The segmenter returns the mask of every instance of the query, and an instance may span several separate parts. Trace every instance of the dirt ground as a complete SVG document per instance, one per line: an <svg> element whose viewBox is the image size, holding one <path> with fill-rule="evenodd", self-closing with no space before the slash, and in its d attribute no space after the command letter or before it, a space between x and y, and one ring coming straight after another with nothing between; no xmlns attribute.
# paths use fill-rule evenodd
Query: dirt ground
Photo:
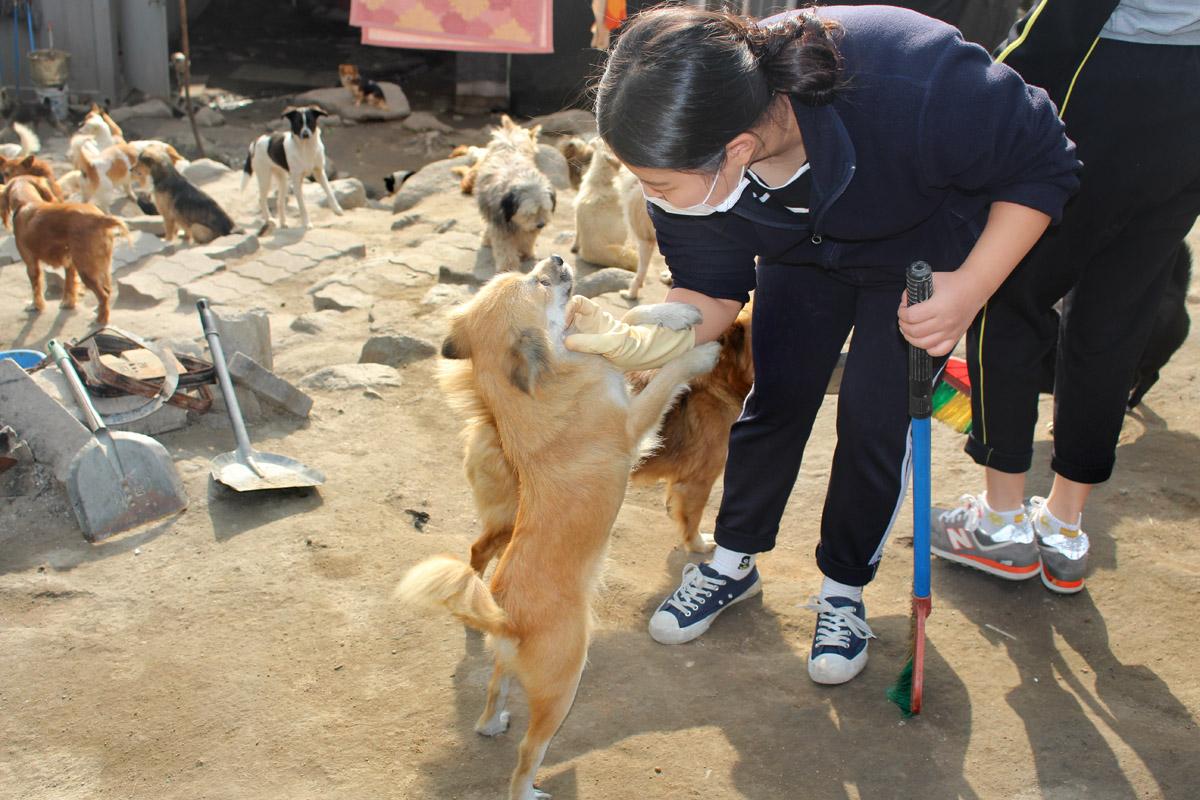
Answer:
<svg viewBox="0 0 1200 800"><path fill-rule="evenodd" d="M209 461L235 446L225 421L211 419L162 435L192 500L187 512L93 546L82 539L63 487L27 464L0 474L0 798L495 798L503 795L527 721L522 692L514 692L512 730L491 740L473 733L492 665L481 639L447 617L413 612L391 598L407 567L434 553L465 554L479 531L460 464L458 422L434 383L435 358L405 367L400 386L310 392L316 402L307 421L276 414L250 428L254 446L320 468L329 478L319 489L237 495L209 479ZM835 396L821 412L775 551L760 557L764 594L727 612L704 638L676 648L657 645L645 633L649 614L675 585L688 556L677 548L658 488L631 488L613 531L594 642L574 708L551 745L537 783L559 800L650 798L1097 798L1191 798L1200 784L1200 690L1194 657L1200 588L1200 383L1200 335L1194 331L1137 412L1127 415L1113 479L1095 490L1084 524L1093 541L1087 590L1070 598L1051 594L1037 581L1013 585L934 559L924 714L905 721L883 694L905 661L911 591L911 513L905 506L866 600L876 639L866 671L848 685L826 688L809 682L804 664L815 618L801 606L820 585L812 554L834 439ZM313 306L307 289L348 264L324 264L243 303L270 310L276 373L293 382L325 365L355 363L370 332L390 328L439 342L446 308L422 302L435 280L398 280L317 336L294 336L289 323ZM0 268L0 347L43 347L49 338L75 339L86 334L95 302L85 295L80 311L26 314L28 284L20 264ZM389 171L414 138L398 122L327 131L329 151L365 181ZM939 506L982 487L958 435L935 423L933 493ZM319 208L315 225L360 234L369 260L407 247L413 231L391 231L392 213L367 207L337 217ZM136 311L116 306L112 323L149 336L186 323L202 341L194 309ZM573 225L569 190L539 248L567 254ZM457 218L455 230L476 232L480 224L470 198L450 197L435 212ZM1050 438L1041 426L1030 491L1048 490ZM250 191L232 211L247 226L256 216ZM644 299L660 300L665 287L653 281ZM720 494L719 482L705 517L708 531ZM464 140L478 132L472 120L460 120Z"/></svg>

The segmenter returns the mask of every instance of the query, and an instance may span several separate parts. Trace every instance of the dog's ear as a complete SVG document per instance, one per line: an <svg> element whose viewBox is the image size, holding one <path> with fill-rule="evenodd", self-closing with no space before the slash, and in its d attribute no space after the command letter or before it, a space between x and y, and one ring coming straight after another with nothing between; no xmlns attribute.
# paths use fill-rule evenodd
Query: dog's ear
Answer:
<svg viewBox="0 0 1200 800"><path fill-rule="evenodd" d="M23 160L19 162L19 165L24 168L28 168L32 167L34 159L34 155L29 153Z"/></svg>
<svg viewBox="0 0 1200 800"><path fill-rule="evenodd" d="M523 392L531 394L539 376L550 368L550 346L544 331L533 328L526 328L519 332L508 354L510 361L510 381Z"/></svg>
<svg viewBox="0 0 1200 800"><path fill-rule="evenodd" d="M469 344L466 338L453 326L442 343L441 354L444 358L451 359L468 359L472 356Z"/></svg>
<svg viewBox="0 0 1200 800"><path fill-rule="evenodd" d="M538 124L529 130L529 134L534 144L536 144L539 135L542 129L542 124Z"/></svg>
<svg viewBox="0 0 1200 800"><path fill-rule="evenodd" d="M289 118L299 110L296 107L288 106L281 113L280 118Z"/></svg>
<svg viewBox="0 0 1200 800"><path fill-rule="evenodd" d="M315 105L310 107L316 117L326 116L329 114L320 107Z"/></svg>
<svg viewBox="0 0 1200 800"><path fill-rule="evenodd" d="M501 198L500 209L504 224L511 224L513 218L517 212L519 207L519 200L515 191L509 191Z"/></svg>

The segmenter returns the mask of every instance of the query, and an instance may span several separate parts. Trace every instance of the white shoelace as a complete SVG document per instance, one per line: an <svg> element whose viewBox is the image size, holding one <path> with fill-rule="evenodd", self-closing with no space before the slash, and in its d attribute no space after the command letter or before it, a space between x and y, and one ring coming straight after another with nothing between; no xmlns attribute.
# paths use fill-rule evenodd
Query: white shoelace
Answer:
<svg viewBox="0 0 1200 800"><path fill-rule="evenodd" d="M815 647L830 646L844 648L849 645L851 632L860 638L876 638L866 621L855 614L854 606L836 607L823 598L812 596L810 602L802 607L816 611L819 615L817 628L814 640Z"/></svg>
<svg viewBox="0 0 1200 800"><path fill-rule="evenodd" d="M699 596L711 597L713 592L726 584L726 580L710 578L703 573L696 564L689 563L683 570L683 583L667 602L667 605L674 607L688 617L700 607Z"/></svg>
<svg viewBox="0 0 1200 800"><path fill-rule="evenodd" d="M983 514L983 505L977 496L966 494L959 497L960 506L941 515L943 522L949 525L959 525L964 530L970 532L980 531L988 536L993 543L1010 542L1028 544L1033 542L1032 529L1026 525L1007 524L993 533L981 529Z"/></svg>

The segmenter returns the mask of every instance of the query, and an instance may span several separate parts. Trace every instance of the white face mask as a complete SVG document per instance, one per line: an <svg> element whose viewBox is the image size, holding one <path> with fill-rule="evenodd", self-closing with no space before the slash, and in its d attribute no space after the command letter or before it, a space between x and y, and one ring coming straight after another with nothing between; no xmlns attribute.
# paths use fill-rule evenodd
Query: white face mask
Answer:
<svg viewBox="0 0 1200 800"><path fill-rule="evenodd" d="M715 175L713 183L703 201L697 204L686 207L679 207L672 204L663 198L653 197L646 194L643 186L643 195L650 202L667 212L680 215L705 216L718 212L725 212L732 208L738 201L749 181L746 177L746 167L743 165L737 184L728 197L716 206L709 205L708 201L712 194L720 177L720 171Z"/></svg>

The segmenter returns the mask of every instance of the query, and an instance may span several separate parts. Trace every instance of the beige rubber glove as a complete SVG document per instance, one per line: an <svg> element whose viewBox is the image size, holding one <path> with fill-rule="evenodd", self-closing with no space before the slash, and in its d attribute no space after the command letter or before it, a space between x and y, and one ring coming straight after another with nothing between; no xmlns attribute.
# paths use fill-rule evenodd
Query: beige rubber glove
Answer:
<svg viewBox="0 0 1200 800"><path fill-rule="evenodd" d="M619 321L588 298L577 295L572 297L568 311L569 323L577 332L567 336L563 341L566 347L577 352L603 355L624 371L654 369L687 352L695 346L695 332L691 327L679 331L656 325L632 325Z"/></svg>

